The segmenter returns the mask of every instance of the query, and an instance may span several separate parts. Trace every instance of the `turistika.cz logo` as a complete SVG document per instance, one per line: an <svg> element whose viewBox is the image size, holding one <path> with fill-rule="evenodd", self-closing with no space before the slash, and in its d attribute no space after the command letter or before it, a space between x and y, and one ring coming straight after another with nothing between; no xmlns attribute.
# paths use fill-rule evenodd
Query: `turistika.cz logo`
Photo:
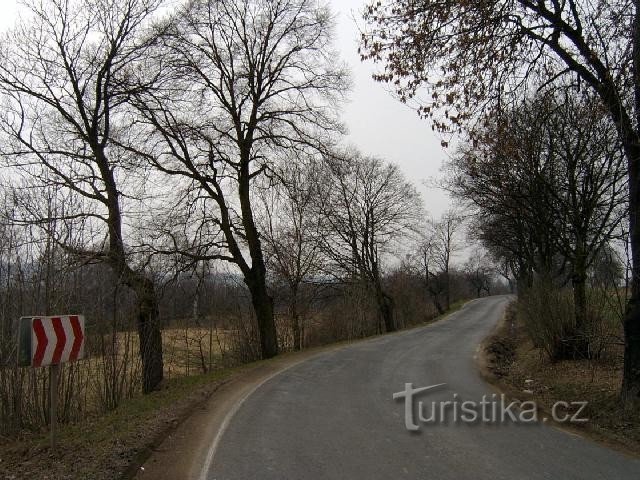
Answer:
<svg viewBox="0 0 640 480"><path fill-rule="evenodd" d="M470 424L484 423L491 424L517 423L530 424L549 421L548 417L539 418L538 404L534 401L515 401L507 402L505 395L484 395L480 401L462 400L457 393L453 394L451 400L425 402L417 400L417 396L425 392L443 387L445 383L418 388L414 388L412 383L405 383L405 390L393 394L393 400L404 399L405 428L410 431L418 431L421 424L453 424L457 423ZM589 402L556 402L551 409L551 418L557 423L583 423L589 420L581 415Z"/></svg>

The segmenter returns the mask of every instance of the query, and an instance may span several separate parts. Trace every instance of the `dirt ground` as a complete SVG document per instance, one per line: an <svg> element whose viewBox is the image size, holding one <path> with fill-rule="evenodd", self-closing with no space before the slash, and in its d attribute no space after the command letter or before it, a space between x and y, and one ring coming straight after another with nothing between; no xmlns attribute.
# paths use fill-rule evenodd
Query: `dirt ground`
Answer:
<svg viewBox="0 0 640 480"><path fill-rule="evenodd" d="M51 480L74 479L107 480L130 477L131 465L137 465L150 449L161 442L194 409L213 396L215 391L227 381L223 377L204 385L193 387L191 392L181 398L172 389L179 390L182 385L172 385L158 392L154 392L150 401L153 407L141 414L142 409L132 408L113 412L105 417L87 420L80 425L65 426L61 431L55 453L50 452L47 434L23 438L17 441L0 440L0 480L32 479Z"/></svg>

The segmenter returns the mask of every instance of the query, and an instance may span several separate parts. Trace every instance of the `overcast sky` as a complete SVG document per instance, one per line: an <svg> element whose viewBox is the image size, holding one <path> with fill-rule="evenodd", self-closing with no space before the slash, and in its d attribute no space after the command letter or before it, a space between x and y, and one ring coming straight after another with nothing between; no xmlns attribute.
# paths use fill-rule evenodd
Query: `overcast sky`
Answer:
<svg viewBox="0 0 640 480"><path fill-rule="evenodd" d="M351 66L353 78L353 90L351 94L351 102L344 106L344 117L349 129L349 142L358 146L361 151L384 158L399 165L409 179L413 181L422 193L427 211L434 216L439 216L447 207L449 202L447 196L441 191L425 188L422 184L425 179L439 176L441 166L447 155L440 145L440 140L432 131L428 122L419 118L416 112L394 98L386 86L373 81L371 74L376 68L371 62L361 63L357 52L359 35L356 21L361 22L360 13L367 0L332 0L331 2L337 15L337 46L344 60Z"/></svg>
<svg viewBox="0 0 640 480"><path fill-rule="evenodd" d="M437 177L441 166L446 157L446 153L440 146L440 140L432 131L427 121L420 120L414 111L393 98L384 85L378 84L371 79L371 74L374 69L373 64L360 62L357 52L358 31L354 18L358 19L366 0L330 0L337 15L336 46L343 58L351 66L353 77L353 90L350 95L351 101L344 106L344 119L349 129L348 142L354 144L364 153L378 156L398 164L423 195L427 211L436 217L448 207L448 199L444 193L433 189L428 189L423 186L423 181L431 177ZM13 24L17 9L17 0L0 0L0 30L4 30Z"/></svg>

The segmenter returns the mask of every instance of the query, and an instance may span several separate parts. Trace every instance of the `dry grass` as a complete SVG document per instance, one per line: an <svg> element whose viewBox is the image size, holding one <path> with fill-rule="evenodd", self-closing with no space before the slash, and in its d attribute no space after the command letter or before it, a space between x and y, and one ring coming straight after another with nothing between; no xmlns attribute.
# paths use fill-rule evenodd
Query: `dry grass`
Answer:
<svg viewBox="0 0 640 480"><path fill-rule="evenodd" d="M230 332L218 329L194 328L176 328L174 329L164 329L163 334L163 345L165 369L165 373L168 378L173 378L177 376L187 376L199 373L206 373L222 366L225 357L231 349Z"/></svg>
<svg viewBox="0 0 640 480"><path fill-rule="evenodd" d="M226 330L195 327L187 328L167 328L162 330L164 371L166 379L205 373L219 367L224 357L229 354L231 347L231 332ZM120 332L116 334L115 344L109 347L109 354L116 349L120 358L136 359L138 355L139 341L136 333L130 332ZM111 342L111 335L106 335L106 342ZM98 351L97 359L101 356Z"/></svg>
<svg viewBox="0 0 640 480"><path fill-rule="evenodd" d="M75 414L61 420L59 446L55 456L49 451L46 421L46 385L48 380L47 369L21 369L28 391L24 391L25 396L33 394L32 410L40 412L28 428L6 438L0 437L0 480L34 478L55 480L80 478L100 480L125 477L131 465L169 431L197 405L211 394L231 371L226 365L231 332L197 328L174 328L163 331L163 342L166 379L159 391L144 396L140 392L140 364L137 334L133 332L119 332L116 336L92 337L93 354L78 363L64 365L62 372L61 397L68 391L73 393L60 404Z"/></svg>
<svg viewBox="0 0 640 480"><path fill-rule="evenodd" d="M95 336L88 339L87 357L80 361L62 366L60 378L58 419L63 423L71 423L81 421L87 417L101 414L116 409L123 401L140 396L141 374L141 361L138 353L139 343L136 332L128 331L113 335ZM49 372L47 368L36 369L8 367L0 370L0 438L26 438L45 429L48 424L48 392ZM195 328L174 328L163 331L165 378L169 380L203 374L225 368L233 363L229 355L231 332Z"/></svg>
<svg viewBox="0 0 640 480"><path fill-rule="evenodd" d="M0 442L0 480L38 479L43 480L108 480L131 477L130 469L154 447L202 402L209 398L231 373L231 370L223 370L204 375L176 378L167 381L161 390L147 395L140 395L123 403L116 409L104 415L89 417L78 423L61 426L57 450L52 454L48 446L48 435L44 432L17 440Z"/></svg>

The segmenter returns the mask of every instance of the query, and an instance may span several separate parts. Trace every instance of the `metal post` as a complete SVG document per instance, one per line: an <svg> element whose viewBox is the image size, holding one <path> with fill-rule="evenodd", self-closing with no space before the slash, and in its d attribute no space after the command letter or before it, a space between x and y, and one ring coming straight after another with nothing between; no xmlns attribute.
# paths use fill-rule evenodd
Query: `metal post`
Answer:
<svg viewBox="0 0 640 480"><path fill-rule="evenodd" d="M50 365L50 443L51 453L55 453L56 439L57 420L58 392L59 374L60 366L57 364L54 365Z"/></svg>

